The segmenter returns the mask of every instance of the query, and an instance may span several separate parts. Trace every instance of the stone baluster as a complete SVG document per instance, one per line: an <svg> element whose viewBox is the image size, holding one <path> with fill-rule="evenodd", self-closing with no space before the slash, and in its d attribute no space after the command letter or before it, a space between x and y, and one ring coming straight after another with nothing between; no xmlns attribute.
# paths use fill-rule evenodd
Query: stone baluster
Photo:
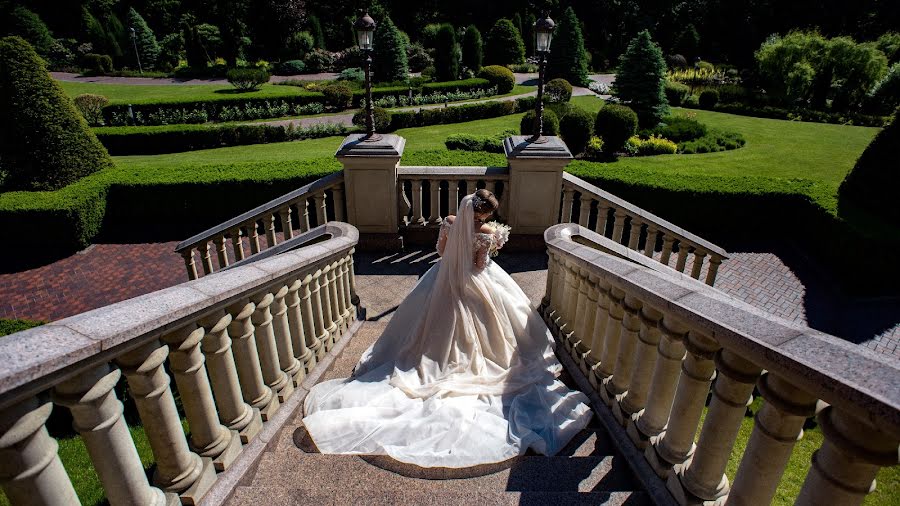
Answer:
<svg viewBox="0 0 900 506"><path fill-rule="evenodd" d="M217 257L220 270L228 267L229 263L227 252L226 240L225 235L214 237L213 241L216 247Z"/></svg>
<svg viewBox="0 0 900 506"><path fill-rule="evenodd" d="M324 224L328 221L327 217L327 213L326 196L324 190L315 193L313 197L315 204L317 225L320 226Z"/></svg>
<svg viewBox="0 0 900 506"><path fill-rule="evenodd" d="M872 425L863 412L859 418L829 405L819 412L817 420L825 437L823 444L812 456L812 464L795 504L806 506L827 504L831 506L855 506L863 503L865 496L875 490L875 477L880 467L897 465L899 440Z"/></svg>
<svg viewBox="0 0 900 506"><path fill-rule="evenodd" d="M578 281L577 266L572 262L567 260L565 265L566 273L566 286L564 296L564 302L561 310L563 321L561 328L565 337L565 343L569 348L571 344L570 339L574 333L575 319L575 314L577 305L578 287Z"/></svg>
<svg viewBox="0 0 900 506"><path fill-rule="evenodd" d="M243 237L240 227L237 227L230 232L232 244L232 248L236 263L237 262L245 259L245 253L243 247Z"/></svg>
<svg viewBox="0 0 900 506"><path fill-rule="evenodd" d="M343 184L339 184L331 188L332 199L334 207L334 221L345 221L345 214L344 191Z"/></svg>
<svg viewBox="0 0 900 506"><path fill-rule="evenodd" d="M604 344L599 360L593 371L598 385L602 385L613 373L618 352L624 314L624 301L625 293L617 287L611 287L609 294L609 306L607 322L605 327ZM605 388L599 388L599 394L609 406L609 399Z"/></svg>
<svg viewBox="0 0 900 506"><path fill-rule="evenodd" d="M309 346L315 339L311 322L312 314L309 286L301 277L290 284L286 298L288 322L292 346L294 353L295 359L300 365L299 370L292 375L295 386L299 386L306 375L316 364L316 357L314 351Z"/></svg>
<svg viewBox="0 0 900 506"><path fill-rule="evenodd" d="M244 402L232 349L232 340L227 330L233 319L230 314L222 312L202 319L199 323L208 329L201 343L201 349L206 358L210 381L220 420L228 428L238 432L241 443L246 444L262 429L262 421L259 411Z"/></svg>
<svg viewBox="0 0 900 506"><path fill-rule="evenodd" d="M429 224L438 225L442 222L440 210L440 180L431 179L429 180L430 200L430 213L428 219Z"/></svg>
<svg viewBox="0 0 900 506"><path fill-rule="evenodd" d="M329 266L331 267L327 274L328 284L328 299L331 310L334 329L331 335L332 344L340 339L341 331L343 326L342 315L343 312L340 306L338 288L338 278L337 274L339 269L339 263L336 261Z"/></svg>
<svg viewBox="0 0 900 506"><path fill-rule="evenodd" d="M341 330L345 330L349 328L352 316L346 287L347 265L347 258L343 257L337 261L337 268L335 272L337 297L337 305L339 316Z"/></svg>
<svg viewBox="0 0 900 506"><path fill-rule="evenodd" d="M650 440L651 445L644 454L651 466L660 478L666 478L673 466L683 463L693 455L695 447L693 442L696 434L711 382L715 376L715 365L712 358L719 347L714 340L698 332L691 331L685 340L685 347L688 352L682 364L682 369L666 430Z"/></svg>
<svg viewBox="0 0 900 506"><path fill-rule="evenodd" d="M278 240L276 234L276 218L274 214L270 214L262 218L266 236L267 244L266 248L271 248L278 244Z"/></svg>
<svg viewBox="0 0 900 506"><path fill-rule="evenodd" d="M57 441L49 435L45 424L53 409L52 402L31 397L0 411L0 484L8 500L13 504L44 506L67 505L81 505L57 453L58 447Z"/></svg>
<svg viewBox="0 0 900 506"><path fill-rule="evenodd" d="M597 286L597 304L595 308L594 322L592 330L591 342L585 361L585 367L592 372L587 375L591 385L597 388L599 385L595 371L601 359L609 317L610 291L611 285L606 281L598 277Z"/></svg>
<svg viewBox="0 0 900 506"><path fill-rule="evenodd" d="M156 461L153 483L164 491L180 495L182 502L196 505L216 480L212 459L201 457L189 449L181 424L170 386L170 378L163 367L170 349L156 339L119 356L116 361L125 375Z"/></svg>
<svg viewBox="0 0 900 506"><path fill-rule="evenodd" d="M241 451L241 444L237 433L230 430L220 423L213 394L204 364L205 359L199 345L205 334L204 328L191 325L165 335L161 339L170 346L170 364L190 429L190 447L198 456L211 458L215 469L219 472L226 470Z"/></svg>
<svg viewBox="0 0 900 506"><path fill-rule="evenodd" d="M411 181L412 197L412 221L415 225L424 226L426 223L422 207L423 199L423 182L419 179L415 179Z"/></svg>
<svg viewBox="0 0 900 506"><path fill-rule="evenodd" d="M694 454L690 460L683 465L675 467L669 475L667 487L681 505L699 501L714 501L728 495L729 483L725 470L744 415L752 399L752 391L762 369L734 352L723 349L716 354L715 362L719 373L713 389L713 394Z"/></svg>
<svg viewBox="0 0 900 506"><path fill-rule="evenodd" d="M200 251L203 270L205 275L211 274L214 270L210 251L210 247L209 242L205 242L200 246L198 248L199 253Z"/></svg>
<svg viewBox="0 0 900 506"><path fill-rule="evenodd" d="M573 214L573 209L575 189L570 186L565 186L563 190L562 210L561 213L560 223L566 223L571 222Z"/></svg>
<svg viewBox="0 0 900 506"><path fill-rule="evenodd" d="M258 410L264 422L270 420L280 406L278 398L266 384L263 378L258 349L255 337L255 330L251 317L256 307L249 299L232 305L227 309L234 317L228 328L235 350L234 357L241 389L245 401Z"/></svg>
<svg viewBox="0 0 900 506"><path fill-rule="evenodd" d="M652 224L648 223L647 226L647 233L643 252L645 256L652 258L656 245L658 231Z"/></svg>
<svg viewBox="0 0 900 506"><path fill-rule="evenodd" d="M632 441L640 448L646 448L651 437L656 436L664 431L670 414L678 382L680 368L686 353L684 342L688 330L681 323L665 315L658 325L660 336L655 364L645 407L632 417L632 422L627 424L627 431Z"/></svg>
<svg viewBox="0 0 900 506"><path fill-rule="evenodd" d="M281 367L278 347L273 322L274 318L271 311L275 297L273 293L258 294L253 300L256 307L251 317L251 321L255 328L254 332L263 380L268 387L277 395L279 403L283 403L294 392L294 385L292 379ZM282 287L286 295L286 288ZM286 343L290 344L289 338Z"/></svg>
<svg viewBox="0 0 900 506"><path fill-rule="evenodd" d="M587 289L587 301L583 315L580 319L581 326L578 332L580 339L580 343L575 357L585 376L591 376L590 369L593 364L589 364L587 358L590 352L594 334L594 330L598 304L599 293L598 282L599 278L590 272L586 273Z"/></svg>
<svg viewBox="0 0 900 506"><path fill-rule="evenodd" d="M675 269L683 273L685 269L686 265L687 257L689 252L690 246L683 240L679 240L677 258L676 265Z"/></svg>
<svg viewBox="0 0 900 506"><path fill-rule="evenodd" d="M701 272L704 258L707 254L704 250L695 249L694 254L694 258L692 264L691 272L690 276L695 279L700 279Z"/></svg>
<svg viewBox="0 0 900 506"><path fill-rule="evenodd" d="M314 330L312 335L315 337L315 344L309 344L309 346L316 354L317 359L321 361L327 351L325 343L327 342L329 333L326 327L330 322L325 319L323 299L321 287L323 274L321 269L317 269L314 274L304 279L304 283L308 288L310 292L309 298L312 302L311 313L313 317Z"/></svg>
<svg viewBox="0 0 900 506"><path fill-rule="evenodd" d="M506 220L510 216L509 211L509 204L511 197L510 186L510 182L508 179L503 181L503 188L502 193L500 197L501 216Z"/></svg>
<svg viewBox="0 0 900 506"><path fill-rule="evenodd" d="M660 263L668 266L669 264L671 255L673 251L674 241L675 240L672 236L667 233L663 232L663 242L660 259Z"/></svg>
<svg viewBox="0 0 900 506"><path fill-rule="evenodd" d="M465 181L466 185L466 194L471 194L477 191L477 185L478 181L476 180L467 180Z"/></svg>
<svg viewBox="0 0 900 506"><path fill-rule="evenodd" d="M460 200L459 195L459 188L460 180L448 180L448 214L455 214L458 208Z"/></svg>
<svg viewBox="0 0 900 506"><path fill-rule="evenodd" d="M135 505L166 506L168 501L163 491L150 485L123 416L123 407L114 390L121 376L120 370L112 368L109 364L101 364L81 373L57 385L53 392L54 401L71 409L74 428L81 436L111 506L130 506Z"/></svg>
<svg viewBox="0 0 900 506"><path fill-rule="evenodd" d="M299 305L299 299L297 295L300 285L299 279L290 285L284 285L275 293L271 309L273 316L273 321L272 325L274 333L278 357L279 367L288 377L293 387L298 386L305 377L305 371L302 363L295 355L295 342L299 341L303 345L304 353L309 354L305 346L302 331L298 331L298 338L293 337L294 330L292 327L291 318L288 314L288 302L292 303L295 307ZM279 400L283 402L281 396Z"/></svg>
<svg viewBox="0 0 900 506"><path fill-rule="evenodd" d="M246 226L248 231L248 235L251 252L251 255L259 253L261 250L259 238L258 223L256 220L251 220Z"/></svg>
<svg viewBox="0 0 900 506"><path fill-rule="evenodd" d="M351 249L348 253L349 264L348 267L348 276L349 290L348 294L353 305L358 305L359 299L357 295L355 281L354 258L355 249Z"/></svg>
<svg viewBox="0 0 900 506"><path fill-rule="evenodd" d="M600 200L598 204L598 208L597 217L595 225L594 231L601 235L605 237L610 208L609 204L605 200Z"/></svg>
<svg viewBox="0 0 900 506"><path fill-rule="evenodd" d="M345 258L344 267L344 274L343 278L345 302L348 313L348 329L356 317L356 310L351 286L352 272L352 254L348 254Z"/></svg>
<svg viewBox="0 0 900 506"><path fill-rule="evenodd" d="M630 377L627 391L617 397L618 403L614 405L614 415L621 412L620 423L627 428L629 424L640 411L645 407L651 379L657 357L656 349L660 340L660 334L657 326L663 314L645 305L639 311L640 328L636 337L632 372ZM629 322L625 321L626 328Z"/></svg>
<svg viewBox="0 0 900 506"><path fill-rule="evenodd" d="M629 235L628 248L634 250L638 250L638 247L643 224L641 220L633 217L630 221L630 231Z"/></svg>
<svg viewBox="0 0 900 506"><path fill-rule="evenodd" d="M554 321L559 317L561 308L564 300L565 278L564 258L555 254L552 258L553 261L552 266L548 265L548 278L552 278L552 286L550 294L550 303L546 311L546 317L548 321ZM552 267L552 276L549 272Z"/></svg>
<svg viewBox="0 0 900 506"><path fill-rule="evenodd" d="M579 356L587 349L586 343L582 344L585 338L584 329L584 325L587 319L588 299L589 283L588 272L586 269L576 268L576 286L575 305L573 314L572 329L572 334L570 335L571 353L572 357L580 362Z"/></svg>
<svg viewBox="0 0 900 506"><path fill-rule="evenodd" d="M412 209L411 203L406 193L406 185L407 181L403 180L398 180L397 183L399 192L397 201L398 207L398 216L399 226L404 227L408 226L410 222L410 217Z"/></svg>
<svg viewBox="0 0 900 506"><path fill-rule="evenodd" d="M295 205L296 205L298 213L298 219L301 233L309 231L311 227L310 222L309 203L307 197L303 197L297 201Z"/></svg>
<svg viewBox="0 0 900 506"><path fill-rule="evenodd" d="M624 211L620 209L616 209L614 215L614 223L613 228L612 235L611 239L617 243L621 244L623 237L625 220L628 216Z"/></svg>
<svg viewBox="0 0 900 506"><path fill-rule="evenodd" d="M722 262L722 257L716 254L711 254L706 278L705 279L705 283L710 286L713 286L716 278L719 267Z"/></svg>
<svg viewBox="0 0 900 506"><path fill-rule="evenodd" d="M332 304L331 294L330 293L332 284L330 278L332 270L332 265L328 264L322 270L322 274L318 277L319 291L319 295L321 302L323 321L326 333L326 339L324 343L325 351L330 351L335 343L335 335L337 330L337 326Z"/></svg>
<svg viewBox="0 0 900 506"><path fill-rule="evenodd" d="M786 380L770 372L759 379L758 388L765 401L755 418L755 424L729 494L728 501L729 505L746 506L753 506L761 504L771 504L782 476L785 470L795 443L802 438L804 421L815 414L816 398L795 387Z"/></svg>
<svg viewBox="0 0 900 506"><path fill-rule="evenodd" d="M553 287L555 274L555 255L552 250L547 250L548 260L547 274L545 282L545 290L538 310L540 314L546 318L546 314L549 307L551 306L552 302Z"/></svg>
<svg viewBox="0 0 900 506"><path fill-rule="evenodd" d="M188 275L190 280L198 279L199 276L193 254L193 249L187 249L181 253L183 258Z"/></svg>
<svg viewBox="0 0 900 506"><path fill-rule="evenodd" d="M638 334L641 327L639 313L643 305L641 301L629 296L625 300L623 326L620 335L620 342L613 374L606 383L605 387L614 416L623 427L634 411L624 411L620 404L630 387L630 383L635 364L635 352L638 342Z"/></svg>
<svg viewBox="0 0 900 506"><path fill-rule="evenodd" d="M294 237L292 224L291 221L291 216L292 212L290 206L286 206L283 208L278 210L279 219L282 227L283 235L284 240L286 241Z"/></svg>
<svg viewBox="0 0 900 506"><path fill-rule="evenodd" d="M590 216L592 200L587 193L582 193L580 198L579 217L579 225L584 227L588 226Z"/></svg>

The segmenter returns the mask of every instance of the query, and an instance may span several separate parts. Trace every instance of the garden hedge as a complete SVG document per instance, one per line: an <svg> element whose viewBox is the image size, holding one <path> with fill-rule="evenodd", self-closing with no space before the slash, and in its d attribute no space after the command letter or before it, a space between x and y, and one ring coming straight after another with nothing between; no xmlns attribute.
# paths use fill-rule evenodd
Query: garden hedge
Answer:
<svg viewBox="0 0 900 506"><path fill-rule="evenodd" d="M390 131L406 128L420 127L433 125L463 122L509 115L527 111L533 108L535 99L530 96L512 101L492 101L468 104L456 106L426 109L422 109L418 111L392 111L391 116Z"/></svg>

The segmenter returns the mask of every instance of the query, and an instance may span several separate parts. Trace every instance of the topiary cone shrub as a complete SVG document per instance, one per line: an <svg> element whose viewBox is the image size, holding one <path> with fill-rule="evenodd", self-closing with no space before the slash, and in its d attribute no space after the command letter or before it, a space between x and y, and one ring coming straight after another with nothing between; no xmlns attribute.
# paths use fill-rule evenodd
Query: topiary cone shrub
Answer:
<svg viewBox="0 0 900 506"><path fill-rule="evenodd" d="M647 30L643 30L631 40L625 52L621 57L613 86L616 96L637 113L643 128L653 128L670 112L665 92L666 68L661 49L651 38L650 34Z"/></svg>
<svg viewBox="0 0 900 506"><path fill-rule="evenodd" d="M19 37L6 37L0 40L0 117L4 118L0 126L0 170L6 173L5 187L26 190L56 190L94 172L112 167L113 163L106 150L92 132L72 101L51 78L43 61L29 44Z"/></svg>
<svg viewBox="0 0 900 506"><path fill-rule="evenodd" d="M900 208L897 197L900 192L900 170L897 163L900 150L900 124L898 120L899 108L890 123L878 134L861 155L854 167L847 175L839 187L839 204L843 204L848 199L871 211L879 214L900 225Z"/></svg>
<svg viewBox="0 0 900 506"><path fill-rule="evenodd" d="M551 110L545 109L543 112L543 135L548 136L554 136L559 135L560 122L556 114ZM536 114L534 110L529 110L522 118L520 124L520 134L528 136L534 135L534 123Z"/></svg>
<svg viewBox="0 0 900 506"><path fill-rule="evenodd" d="M599 110L595 120L594 129L595 134L603 140L604 144L604 151L608 153L620 152L624 148L626 141L636 133L638 124L638 118L636 113L630 108L626 106L612 104L603 107Z"/></svg>

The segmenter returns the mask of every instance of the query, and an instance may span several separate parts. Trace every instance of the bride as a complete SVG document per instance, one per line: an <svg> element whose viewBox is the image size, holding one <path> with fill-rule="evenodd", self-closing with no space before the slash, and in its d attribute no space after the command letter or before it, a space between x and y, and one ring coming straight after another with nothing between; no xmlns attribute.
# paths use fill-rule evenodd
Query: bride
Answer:
<svg viewBox="0 0 900 506"><path fill-rule="evenodd" d="M462 199L456 216L448 216L442 224L437 245L441 260L426 272L397 310L381 337L364 353L351 378L326 381L313 387L305 400L303 422L321 453L387 455L399 461L424 467L463 467L500 462L532 450L545 455L553 455L586 426L592 416L584 393L572 391L556 379L562 368L552 351L553 337L523 291L506 272L489 258L504 245L506 234L483 223L499 207L495 195L483 189Z"/></svg>

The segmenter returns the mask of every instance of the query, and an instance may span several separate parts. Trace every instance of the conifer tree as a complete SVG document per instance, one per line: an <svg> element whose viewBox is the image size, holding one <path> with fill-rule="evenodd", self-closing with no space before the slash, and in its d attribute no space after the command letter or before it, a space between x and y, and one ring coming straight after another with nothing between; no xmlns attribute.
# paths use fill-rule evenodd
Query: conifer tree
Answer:
<svg viewBox="0 0 900 506"><path fill-rule="evenodd" d="M650 34L647 30L643 30L631 40L625 53L621 56L614 85L616 96L634 110L638 115L642 128L652 128L665 116L670 112L665 94L665 80L666 68L661 49L651 38Z"/></svg>
<svg viewBox="0 0 900 506"><path fill-rule="evenodd" d="M372 67L375 81L383 82L404 81L408 79L408 61L405 44L400 32L385 12L378 20L374 35L373 63Z"/></svg>
<svg viewBox="0 0 900 506"><path fill-rule="evenodd" d="M553 38L547 65L547 79L562 78L577 86L588 86L588 78L587 55L584 45L584 39L582 35L579 21L572 7L568 7L564 12L557 24Z"/></svg>
<svg viewBox="0 0 900 506"><path fill-rule="evenodd" d="M485 57L486 63L494 65L506 65L524 62L525 54L524 43L520 34L511 21L507 19L499 19L488 33L486 44L486 53Z"/></svg>
<svg viewBox="0 0 900 506"><path fill-rule="evenodd" d="M54 40L48 28L38 15L25 7L17 6L10 12L8 22L9 34L20 36L32 45L37 52L42 55L47 55Z"/></svg>
<svg viewBox="0 0 900 506"><path fill-rule="evenodd" d="M324 34L318 17L314 15L309 15L308 22L309 31L313 38L315 48L326 49Z"/></svg>
<svg viewBox="0 0 900 506"><path fill-rule="evenodd" d="M136 38L135 42L142 67L148 69L154 68L159 57L160 51L160 47L154 34L144 19L134 8L130 8L128 12L127 22L129 27L134 29Z"/></svg>
<svg viewBox="0 0 900 506"><path fill-rule="evenodd" d="M462 53L464 66L476 73L481 69L483 58L483 44L480 32L475 25L470 25L466 30L464 35Z"/></svg>
<svg viewBox="0 0 900 506"><path fill-rule="evenodd" d="M522 35L526 49L526 55L533 56L535 51L534 44L535 46L534 25L536 22L536 16L532 13L528 13L524 21L523 31Z"/></svg>
<svg viewBox="0 0 900 506"><path fill-rule="evenodd" d="M440 26L436 36L436 45L434 57L435 76L438 81L448 81L457 79L459 72L460 49L456 39L456 33L453 26L445 23Z"/></svg>

